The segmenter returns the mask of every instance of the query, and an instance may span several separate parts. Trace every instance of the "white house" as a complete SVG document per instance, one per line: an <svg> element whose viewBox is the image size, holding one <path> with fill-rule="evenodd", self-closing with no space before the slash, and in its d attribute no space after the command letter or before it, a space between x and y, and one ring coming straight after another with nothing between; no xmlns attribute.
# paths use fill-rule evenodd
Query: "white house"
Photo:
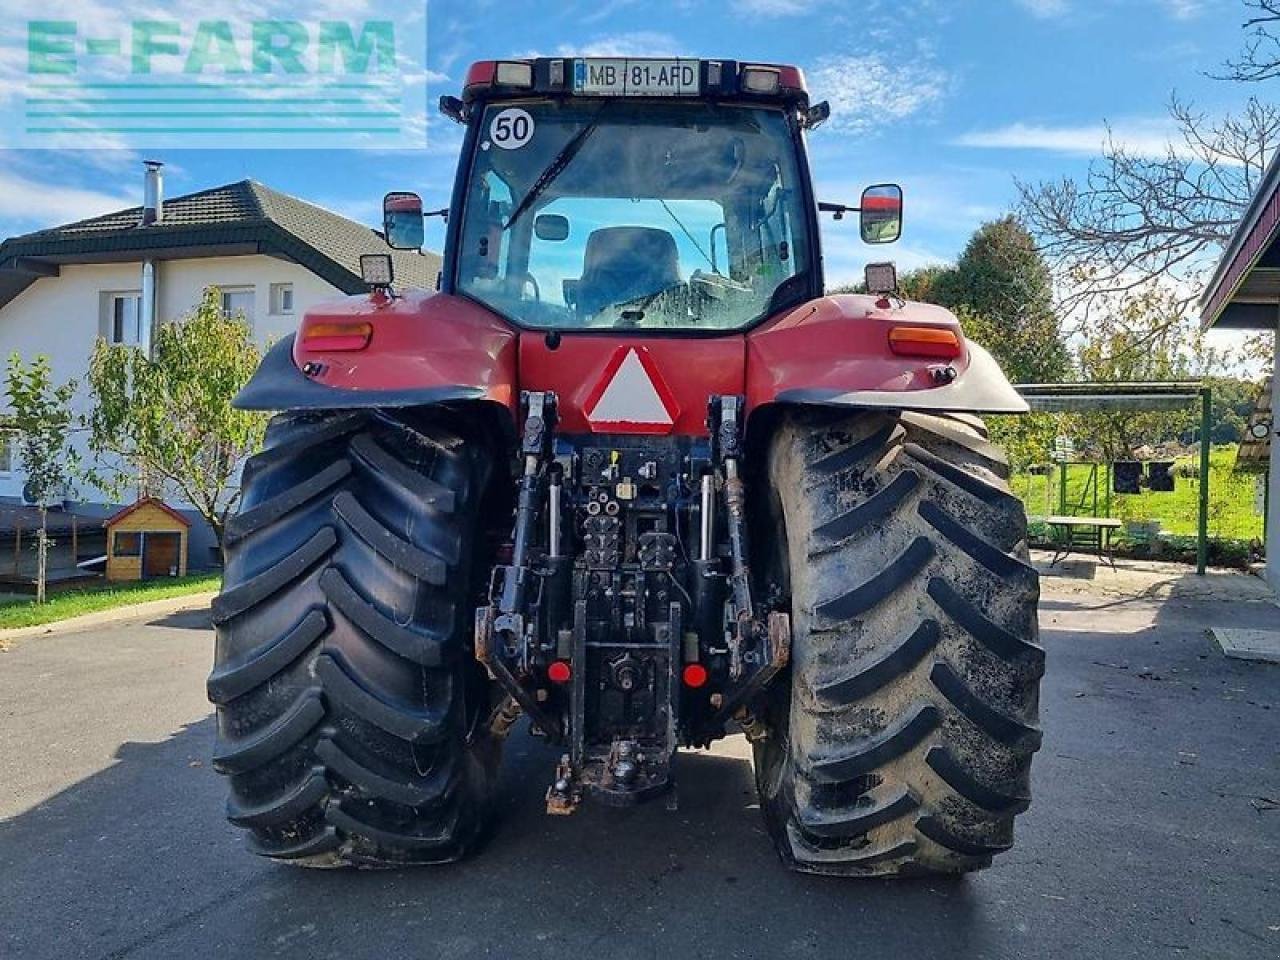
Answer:
<svg viewBox="0 0 1280 960"><path fill-rule="evenodd" d="M0 245L0 361L16 351L28 360L41 353L50 357L56 382L84 378L96 338L146 345L153 323L178 318L192 309L208 285L218 286L228 312L243 312L263 344L293 332L302 313L318 301L365 290L359 267L360 254L390 252L379 231L248 179L164 202L160 164L147 164L143 206L12 238ZM395 252L397 283L434 287L441 260L433 254ZM21 505L25 476L7 441L0 444L0 504ZM116 507L99 491L79 489L80 509L104 516ZM193 565L206 554L207 537L200 544L193 530Z"/></svg>

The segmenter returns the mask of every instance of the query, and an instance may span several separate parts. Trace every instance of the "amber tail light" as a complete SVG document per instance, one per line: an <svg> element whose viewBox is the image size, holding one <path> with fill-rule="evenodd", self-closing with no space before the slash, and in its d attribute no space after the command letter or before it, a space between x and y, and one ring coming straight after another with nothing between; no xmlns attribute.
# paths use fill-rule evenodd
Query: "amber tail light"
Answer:
<svg viewBox="0 0 1280 960"><path fill-rule="evenodd" d="M961 354L961 344L958 332L946 328L898 326L891 329L889 333L889 342L891 350L895 355L943 359L957 359Z"/></svg>
<svg viewBox="0 0 1280 960"><path fill-rule="evenodd" d="M373 328L369 322L349 323L316 323L305 328L302 334L303 347L308 350L334 352L347 352L363 350L370 344Z"/></svg>

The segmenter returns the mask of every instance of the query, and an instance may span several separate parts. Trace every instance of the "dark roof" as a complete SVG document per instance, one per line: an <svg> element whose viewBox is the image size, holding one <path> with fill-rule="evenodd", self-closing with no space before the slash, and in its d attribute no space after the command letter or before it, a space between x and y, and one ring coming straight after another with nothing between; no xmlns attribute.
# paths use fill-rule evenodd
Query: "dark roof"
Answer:
<svg viewBox="0 0 1280 960"><path fill-rule="evenodd" d="M114 526L129 516L146 506L153 506L163 511L176 521L186 527L191 527L191 521L156 497L147 497L141 499L129 506L125 507L106 519L105 524L108 528Z"/></svg>
<svg viewBox="0 0 1280 960"><path fill-rule="evenodd" d="M41 276L55 276L61 264L181 258L262 253L296 261L345 293L359 293L367 289L360 276L359 256L369 253L392 253L398 282L407 286L433 288L442 260L435 254L390 250L379 231L249 179L165 201L163 222L142 228L140 206L16 237L0 244L0 307L7 303Z"/></svg>
<svg viewBox="0 0 1280 960"><path fill-rule="evenodd" d="M1280 150L1272 159L1252 200L1229 242L1210 282L1200 300L1202 324L1206 328L1275 329L1280 308Z"/></svg>
<svg viewBox="0 0 1280 960"><path fill-rule="evenodd" d="M38 507L24 504L0 502L0 536L12 537L19 528L27 535L40 528L40 512ZM101 517L74 511L66 511L57 507L50 507L47 513L47 531L50 536L69 534L74 524L81 531L103 528L104 522Z"/></svg>

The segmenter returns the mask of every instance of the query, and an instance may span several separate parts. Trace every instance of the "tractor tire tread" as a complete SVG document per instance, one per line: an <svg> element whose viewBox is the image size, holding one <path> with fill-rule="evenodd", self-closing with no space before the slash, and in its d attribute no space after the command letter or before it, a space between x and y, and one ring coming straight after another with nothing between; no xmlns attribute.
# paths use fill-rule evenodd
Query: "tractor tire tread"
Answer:
<svg viewBox="0 0 1280 960"><path fill-rule="evenodd" d="M482 723L490 708L491 684L470 652L471 618L464 614L479 592L478 531L492 457L482 425L455 411L374 411L284 414L269 425L265 450L245 466L241 511L228 525L224 590L213 606L218 639L207 691L218 712L213 767L229 778L228 819L248 832L250 849L265 857L307 867L391 868L456 860L479 846L488 831L500 746Z"/></svg>
<svg viewBox="0 0 1280 960"><path fill-rule="evenodd" d="M760 708L768 734L755 743L756 777L766 824L783 861L802 872L863 877L897 877L981 870L1012 844L1015 818L1029 807L1031 759L1044 739L1038 725L1039 687L1046 662L1036 623L1038 576L1027 554L1025 509L1008 487L1008 464L977 417L892 412L799 411L780 418L769 443L769 485L786 536L777 538L784 558L753 562L758 568L789 570L792 640L789 679L776 685Z"/></svg>

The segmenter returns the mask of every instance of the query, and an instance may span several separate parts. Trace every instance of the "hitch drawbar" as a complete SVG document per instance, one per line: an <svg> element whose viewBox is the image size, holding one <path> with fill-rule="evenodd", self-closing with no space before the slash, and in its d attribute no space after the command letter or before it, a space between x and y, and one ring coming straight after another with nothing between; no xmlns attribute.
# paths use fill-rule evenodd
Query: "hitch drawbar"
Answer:
<svg viewBox="0 0 1280 960"><path fill-rule="evenodd" d="M666 794L674 805L672 763L678 746L706 746L734 721L754 740L770 734L753 710L753 703L788 661L790 649L790 617L753 597L748 543L746 486L741 469L742 400L718 396L709 401L709 437L557 436L556 396L526 392L510 562L493 569L487 605L476 610L475 652L505 695L489 719L491 732L505 734L521 712L529 716L533 733L566 748L547 796L548 813L571 813L587 794L611 805L626 805Z"/></svg>

